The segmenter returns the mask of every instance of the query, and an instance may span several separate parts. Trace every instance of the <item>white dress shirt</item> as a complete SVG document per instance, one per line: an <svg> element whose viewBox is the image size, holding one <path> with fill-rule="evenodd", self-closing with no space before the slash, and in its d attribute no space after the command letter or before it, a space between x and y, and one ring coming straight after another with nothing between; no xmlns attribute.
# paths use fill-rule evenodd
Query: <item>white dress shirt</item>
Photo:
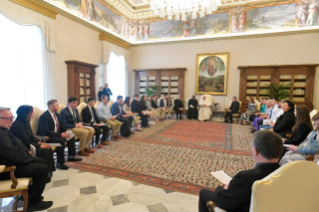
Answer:
<svg viewBox="0 0 319 212"><path fill-rule="evenodd" d="M54 117L55 113L52 113L50 110L49 112L51 115L55 125L54 133L55 132L56 134L57 130L57 125L56 121Z"/></svg>
<svg viewBox="0 0 319 212"><path fill-rule="evenodd" d="M94 122L92 110L92 107L88 106L89 109L92 117L91 120L91 122Z"/></svg>

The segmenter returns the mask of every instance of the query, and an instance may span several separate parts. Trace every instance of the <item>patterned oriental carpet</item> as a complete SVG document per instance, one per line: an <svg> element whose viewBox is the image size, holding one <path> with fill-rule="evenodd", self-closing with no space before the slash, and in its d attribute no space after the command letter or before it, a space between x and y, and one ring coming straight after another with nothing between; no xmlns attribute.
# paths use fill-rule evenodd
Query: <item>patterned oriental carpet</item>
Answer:
<svg viewBox="0 0 319 212"><path fill-rule="evenodd" d="M249 126L244 126L236 124L228 124L212 122L186 121L167 120L144 130L143 132L137 132L129 138L120 140L102 148L97 150L96 153L88 157L84 157L83 161L79 163L69 162L68 165L73 168L110 176L121 178L169 190L193 194L198 194L200 189L204 188L213 190L218 186L222 184L209 173L213 171L223 170L232 177L239 171L252 168L254 166L254 162L250 152L250 144L253 136L249 131Z"/></svg>

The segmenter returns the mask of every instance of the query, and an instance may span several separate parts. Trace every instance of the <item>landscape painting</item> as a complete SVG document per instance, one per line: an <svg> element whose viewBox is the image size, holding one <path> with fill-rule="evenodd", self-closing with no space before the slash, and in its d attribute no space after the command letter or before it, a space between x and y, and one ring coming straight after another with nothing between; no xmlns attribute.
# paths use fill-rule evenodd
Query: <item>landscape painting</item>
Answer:
<svg viewBox="0 0 319 212"><path fill-rule="evenodd" d="M200 94L222 95L226 95L227 82L228 62L228 53L219 53L217 54L203 54L197 55L197 60L196 83L196 89L196 94L202 95Z"/></svg>
<svg viewBox="0 0 319 212"><path fill-rule="evenodd" d="M203 35L208 36L214 34L226 34L228 33L229 25L229 13L227 12L228 13L223 13L208 15L202 18L198 18L198 22L197 27L198 35Z"/></svg>
<svg viewBox="0 0 319 212"><path fill-rule="evenodd" d="M296 17L295 12L297 4L298 3L294 3L292 4L278 5L278 6L258 8L252 9L248 9L247 12L246 31L272 30L284 28L288 28L295 27Z"/></svg>
<svg viewBox="0 0 319 212"><path fill-rule="evenodd" d="M183 21L169 20L164 20L166 21L161 21L151 22L150 25L150 39L161 39L178 38L183 37Z"/></svg>

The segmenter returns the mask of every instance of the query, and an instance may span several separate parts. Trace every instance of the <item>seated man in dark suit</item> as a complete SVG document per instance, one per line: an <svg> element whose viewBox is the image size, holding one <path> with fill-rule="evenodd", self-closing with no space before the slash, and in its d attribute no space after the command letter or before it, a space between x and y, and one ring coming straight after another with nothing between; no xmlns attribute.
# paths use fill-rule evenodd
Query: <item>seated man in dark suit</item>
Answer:
<svg viewBox="0 0 319 212"><path fill-rule="evenodd" d="M166 115L171 116L172 109L169 106L169 102L167 94L164 94L164 96L160 101L159 106L162 110L161 109L162 114L161 112L161 117L166 118Z"/></svg>
<svg viewBox="0 0 319 212"><path fill-rule="evenodd" d="M97 114L95 109L94 107L95 103L95 99L93 98L88 98L88 106L83 109L82 112L82 118L84 123L90 124L95 130L95 141L98 148L101 148L101 146L102 145L109 145L109 143L107 141L107 140L109 136L109 129L108 125L101 121ZM103 131L103 136L101 142L101 145L100 144L99 143L101 131L101 128ZM99 125L102 124L101 126Z"/></svg>
<svg viewBox="0 0 319 212"><path fill-rule="evenodd" d="M240 104L237 100L237 97L234 96L232 100L232 102L230 108L226 111L224 123L225 121L225 123L228 122L228 117L229 119L229 123L233 123L232 116L232 114L240 112L239 111Z"/></svg>
<svg viewBox="0 0 319 212"><path fill-rule="evenodd" d="M126 125L127 131L131 133L129 134L134 134L131 130L133 120L133 116L130 115L125 113L125 111L123 109L123 98L122 96L118 96L117 98L117 102L114 103L111 108L111 111L114 116L116 115L116 119L121 122L125 124L123 125Z"/></svg>
<svg viewBox="0 0 319 212"><path fill-rule="evenodd" d="M181 95L177 95L179 96L174 100L174 110L176 113L176 118L177 120L180 115L180 119L183 119L183 113L184 109L183 102L181 99Z"/></svg>
<svg viewBox="0 0 319 212"><path fill-rule="evenodd" d="M252 169L239 172L230 182L228 185L217 187L215 191L212 191L204 189L200 190L199 205L199 212L208 212L206 205L208 201L213 201L218 207L227 211L228 212L249 212L252 188L253 183L257 180L261 180L262 179L280 167L278 163L282 153L283 148L282 139L279 135L273 132L269 131L260 131L255 133L252 142L252 155L256 163L255 167Z"/></svg>
<svg viewBox="0 0 319 212"><path fill-rule="evenodd" d="M139 97L138 95L134 95L134 99L131 104L131 109L132 113L137 113L141 118L142 123L142 127L148 127L148 116L144 114L143 115L142 107L141 103L139 101Z"/></svg>
<svg viewBox="0 0 319 212"><path fill-rule="evenodd" d="M58 104L57 100L51 100L47 102L48 110L41 115L39 119L39 124L38 135L47 136L49 137L48 143L58 143L62 146L56 148L57 158L57 163L56 165L58 169L67 170L69 167L64 164L65 162L64 152L66 139L71 137L66 133L66 129L62 123L59 116L57 112L59 108L59 104ZM83 159L75 157L76 153L75 146L75 139L73 138L67 142L68 152L69 158L68 156L68 161L80 161Z"/></svg>
<svg viewBox="0 0 319 212"><path fill-rule="evenodd" d="M89 156L90 154L96 152L90 148L90 144L94 136L95 132L94 128L91 128L83 127L81 121L80 123L80 118L78 110L76 107L78 102L76 97L70 97L68 100L68 106L61 111L60 116L63 125L67 128L71 129L75 136L79 136L80 137L80 141L78 155L83 156Z"/></svg>
<svg viewBox="0 0 319 212"><path fill-rule="evenodd" d="M43 201L43 197L41 196L45 188L49 173L49 168L46 164L46 161L42 158L31 156L31 154L26 147L23 142L16 137L8 130L11 126L14 118L11 113L9 108L4 108L0 107L0 164L8 166L16 166L16 169L14 173L16 178L33 178L33 183L29 188L28 211L36 211L45 210L49 208L53 205L53 201ZM10 180L10 172L0 173L0 180Z"/></svg>

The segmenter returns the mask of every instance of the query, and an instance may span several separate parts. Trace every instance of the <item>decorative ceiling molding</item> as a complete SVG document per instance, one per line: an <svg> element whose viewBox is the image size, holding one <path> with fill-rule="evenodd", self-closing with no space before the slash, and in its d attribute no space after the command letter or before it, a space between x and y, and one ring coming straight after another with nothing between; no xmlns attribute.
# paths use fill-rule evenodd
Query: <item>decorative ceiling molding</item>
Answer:
<svg viewBox="0 0 319 212"><path fill-rule="evenodd" d="M115 36L108 33L101 33L99 36L99 40L102 41L107 41L111 43L121 47L128 50L130 48L130 44L127 42Z"/></svg>
<svg viewBox="0 0 319 212"><path fill-rule="evenodd" d="M51 7L44 4L43 3L36 0L10 0L13 2L21 5L39 13L44 15L53 19L56 19L56 17L58 13Z"/></svg>

